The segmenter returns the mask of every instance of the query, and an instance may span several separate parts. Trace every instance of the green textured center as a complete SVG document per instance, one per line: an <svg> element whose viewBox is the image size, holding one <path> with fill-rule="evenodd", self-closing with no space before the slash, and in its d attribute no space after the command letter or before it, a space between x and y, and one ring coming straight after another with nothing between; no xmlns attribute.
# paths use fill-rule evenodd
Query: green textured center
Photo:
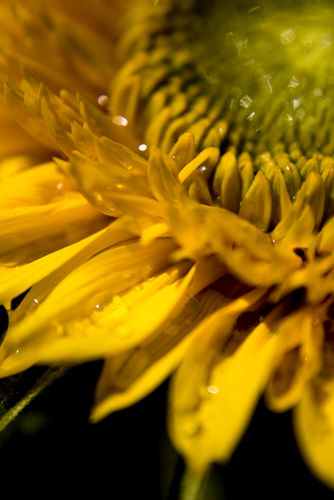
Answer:
<svg viewBox="0 0 334 500"><path fill-rule="evenodd" d="M248 210L241 206L249 188L250 203L257 199L257 213L249 219L264 230L272 230L282 218L289 204L284 202L287 195L293 204L304 181L310 179L303 195L314 211L317 229L332 215L334 207L334 130L333 126L334 110L334 53L333 10L328 2L264 2L231 1L227 2L193 0L182 2L162 0L157 7L136 12L132 27L124 38L126 65L121 70L115 86L113 107L120 114L126 116L142 140L148 145L156 144L168 154L182 133L192 132L198 152L207 147L219 147L222 155L229 153L235 155L238 172L233 165L233 159L228 157L215 180L207 179L214 202L247 218ZM267 213L265 222L257 222L261 216L261 204L272 204L271 216ZM199 201L210 204L208 196L196 188L191 192ZM287 193L283 193L278 169L284 177ZM224 177L231 179L223 189ZM262 178L262 174L267 179L268 187ZM234 190L231 202L230 189Z"/></svg>

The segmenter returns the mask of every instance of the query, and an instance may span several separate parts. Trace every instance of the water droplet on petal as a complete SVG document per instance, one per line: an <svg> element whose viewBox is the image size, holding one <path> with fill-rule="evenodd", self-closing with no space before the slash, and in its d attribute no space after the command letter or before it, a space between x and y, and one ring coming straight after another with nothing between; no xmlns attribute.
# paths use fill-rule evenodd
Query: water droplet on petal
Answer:
<svg viewBox="0 0 334 500"><path fill-rule="evenodd" d="M147 265L143 267L142 275L144 280L145 280L149 279L152 275L153 267L149 265Z"/></svg>
<svg viewBox="0 0 334 500"><path fill-rule="evenodd" d="M176 336L179 332L179 326L176 324L171 322L164 328L163 333L164 333L169 336Z"/></svg>
<svg viewBox="0 0 334 500"><path fill-rule="evenodd" d="M124 117L119 115L115 115L112 119L112 122L116 125L122 126L126 126L128 123L127 119Z"/></svg>
<svg viewBox="0 0 334 500"><path fill-rule="evenodd" d="M295 39L296 35L295 31L291 28L287 28L281 32L281 36L280 37L281 43L285 45L290 43Z"/></svg>
<svg viewBox="0 0 334 500"><path fill-rule="evenodd" d="M130 284L134 284L136 281L136 275L134 273L130 272L126 272L124 276L124 280Z"/></svg>
<svg viewBox="0 0 334 500"><path fill-rule="evenodd" d="M207 390L209 393L213 394L217 394L219 391L219 387L215 386L216 385L212 385L208 387Z"/></svg>
<svg viewBox="0 0 334 500"><path fill-rule="evenodd" d="M302 101L303 100L299 98L297 99L298 98L294 99L293 98L292 103L293 109L297 109L300 105Z"/></svg>
<svg viewBox="0 0 334 500"><path fill-rule="evenodd" d="M55 328L56 330L56 334L60 336L64 334L64 325L55 320L55 321L52 322L52 324Z"/></svg>
<svg viewBox="0 0 334 500"><path fill-rule="evenodd" d="M247 95L243 96L240 100L240 106L247 108L249 107L252 102L252 99Z"/></svg>
<svg viewBox="0 0 334 500"><path fill-rule="evenodd" d="M200 304L199 303L198 299L194 297L193 297L191 298L190 298L185 306L185 309L188 314L192 314L197 313Z"/></svg>
<svg viewBox="0 0 334 500"><path fill-rule="evenodd" d="M98 100L98 104L104 107L108 106L109 100L108 96L107 96L103 94L104 95L100 95L97 100Z"/></svg>
<svg viewBox="0 0 334 500"><path fill-rule="evenodd" d="M188 418L188 419L184 421L182 426L184 434L188 437L191 437L195 435L199 432L200 428L200 426L198 422L197 422L192 418Z"/></svg>

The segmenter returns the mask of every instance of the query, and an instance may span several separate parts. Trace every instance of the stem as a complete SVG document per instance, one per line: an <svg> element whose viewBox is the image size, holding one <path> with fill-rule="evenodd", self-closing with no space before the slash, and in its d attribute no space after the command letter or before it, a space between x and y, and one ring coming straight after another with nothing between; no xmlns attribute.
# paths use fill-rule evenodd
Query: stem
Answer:
<svg viewBox="0 0 334 500"><path fill-rule="evenodd" d="M44 373L37 381L32 388L26 394L21 400L12 407L5 413L4 413L0 419L0 432L4 430L17 416L26 406L48 386L54 382L67 373L67 371L72 367L68 366L50 366Z"/></svg>
<svg viewBox="0 0 334 500"><path fill-rule="evenodd" d="M186 469L182 477L180 491L179 496L179 500L200 500L200 493L204 483L205 479L201 477L196 475L188 469Z"/></svg>

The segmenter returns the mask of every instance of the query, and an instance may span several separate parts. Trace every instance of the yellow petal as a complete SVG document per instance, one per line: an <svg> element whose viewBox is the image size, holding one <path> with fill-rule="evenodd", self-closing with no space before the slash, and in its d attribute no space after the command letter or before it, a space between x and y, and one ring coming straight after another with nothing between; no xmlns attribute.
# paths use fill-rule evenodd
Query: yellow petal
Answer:
<svg viewBox="0 0 334 500"><path fill-rule="evenodd" d="M59 151L56 145L45 129L44 125L41 120L36 111L26 106L24 100L22 92L17 88L12 80L11 80L6 83L4 91L6 105L12 115L24 129L29 134L36 138L45 146L52 151Z"/></svg>
<svg viewBox="0 0 334 500"><path fill-rule="evenodd" d="M187 199L182 199L182 205L174 207L169 206L166 211L166 221L170 227L173 235L180 245L181 250L176 252L175 258L184 258L188 257L196 259L200 256L216 254L228 266L232 273L245 283L255 286L270 286L270 284L283 282L290 273L302 266L302 260L295 253L292 248L273 244L269 236L265 234L249 222L230 212L217 207L208 207L192 202Z"/></svg>
<svg viewBox="0 0 334 500"><path fill-rule="evenodd" d="M33 262L19 267L5 268L0 269L0 302L3 303L19 295L44 278L46 279L35 286L31 293L32 297L27 296L27 302L35 298L39 304L56 284L60 281L76 267L90 258L95 254L109 246L116 244L134 237L126 229L122 227L122 221L120 220L105 229L64 248L49 254ZM16 313L20 311L20 306L16 311Z"/></svg>
<svg viewBox="0 0 334 500"><path fill-rule="evenodd" d="M275 362L276 367L274 369L265 393L266 403L271 410L280 412L288 410L297 404L301 398L306 385L311 379L317 375L321 367L321 347L323 340L324 333L323 328L324 317L318 318L324 313L318 308L314 308L308 307L289 315L284 319L275 328L278 346L277 358Z"/></svg>
<svg viewBox="0 0 334 500"><path fill-rule="evenodd" d="M110 215L117 216L118 212L113 206L113 193L149 198L153 199L148 184L140 177L135 177L132 173L117 165L107 165L100 162L95 162L78 154L73 156L69 163L58 162L68 173L69 176L76 181L81 191L91 204L106 214Z"/></svg>
<svg viewBox="0 0 334 500"><path fill-rule="evenodd" d="M116 250L114 259L97 259L100 263L93 276L89 270L94 259L64 280L36 310L35 313L9 330L1 349L3 358L18 349L26 355L30 352L41 361L49 363L51 359L60 361L87 360L119 353L134 346L157 331L164 322L178 315L188 300L225 273L225 269L213 258L193 266L184 279L179 279L192 267L189 262L180 263L153 279L136 284L145 271L145 262L149 265L153 273L166 262L166 252L170 251L171 243L152 242L150 250L146 247L141 251L138 245L127 245L125 250ZM119 269L127 261L126 268L105 275L106 267ZM133 255L131 265L128 258L124 258L126 253ZM34 323L30 322L29 317L34 317ZM157 254L156 248L161 248ZM120 298L116 293L122 293Z"/></svg>
<svg viewBox="0 0 334 500"><path fill-rule="evenodd" d="M171 150L169 154L175 161L179 168L182 169L196 157L195 143L193 134L189 133L186 133L181 136Z"/></svg>
<svg viewBox="0 0 334 500"><path fill-rule="evenodd" d="M111 140L106 137L98 137L94 137L95 148L98 160L109 165L119 165L137 176L143 177L147 177L147 169L148 165L147 161L131 151L131 150L123 145Z"/></svg>
<svg viewBox="0 0 334 500"><path fill-rule="evenodd" d="M53 201L64 199L71 197L71 191L78 191L77 186L72 182L68 178L52 161L44 164L27 169L10 176L2 181L0 185L0 209L43 205ZM25 161L23 157L21 161Z"/></svg>
<svg viewBox="0 0 334 500"><path fill-rule="evenodd" d="M77 195L70 199L35 207L28 207L4 209L0 216L0 261L6 265L14 265L23 264L41 257L62 247L73 243L90 234L95 230L105 226L107 219L92 207L78 192Z"/></svg>
<svg viewBox="0 0 334 500"><path fill-rule="evenodd" d="M196 169L204 166L208 171L208 172L212 172L216 166L218 162L220 157L220 151L216 148L206 148L181 170L178 177L181 184L192 174Z"/></svg>
<svg viewBox="0 0 334 500"><path fill-rule="evenodd" d="M200 474L204 473L211 462L224 461L229 458L249 419L258 398L265 385L276 346L267 324L262 324L254 330L233 355L220 362L217 358L229 339L233 325L240 314L247 310L263 296L264 289L257 289L230 303L209 317L197 327L187 355L172 381L169 414L169 428L172 439L176 447L186 458L190 467Z"/></svg>
<svg viewBox="0 0 334 500"><path fill-rule="evenodd" d="M259 171L241 203L239 211L239 215L245 219L250 221L258 228L263 231L267 231L271 219L272 203L272 199L269 184L263 172Z"/></svg>
<svg viewBox="0 0 334 500"><path fill-rule="evenodd" d="M148 178L153 193L157 200L164 202L171 202L177 199L178 187L178 183L176 179L179 170L174 160L164 153L162 153L156 146L152 146L150 154L148 172Z"/></svg>
<svg viewBox="0 0 334 500"><path fill-rule="evenodd" d="M95 399L90 418L93 422L99 421L110 413L135 403L151 392L167 378L178 365L186 354L193 336L193 331L200 322L222 305L226 299L213 290L205 290L196 297L189 300L181 314L176 318L163 326L160 334L148 339L143 343L133 349L113 358L106 360L96 390Z"/></svg>
<svg viewBox="0 0 334 500"><path fill-rule="evenodd" d="M289 212L291 208L291 202L287 190L285 180L282 173L277 166L273 171L272 175L269 177L271 189L272 197L272 207L271 222L274 227L283 219L287 217Z"/></svg>
<svg viewBox="0 0 334 500"><path fill-rule="evenodd" d="M305 462L316 477L330 488L334 490L334 471L333 467L334 459L334 433L333 429L334 415L334 387L332 374L330 380L322 377L310 382L303 392L303 396L300 402L293 412L293 420L295 436Z"/></svg>

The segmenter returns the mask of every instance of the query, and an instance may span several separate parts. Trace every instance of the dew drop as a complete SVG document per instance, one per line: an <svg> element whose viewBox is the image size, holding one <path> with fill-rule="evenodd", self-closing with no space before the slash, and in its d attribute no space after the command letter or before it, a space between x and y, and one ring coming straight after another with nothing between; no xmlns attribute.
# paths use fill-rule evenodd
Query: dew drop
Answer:
<svg viewBox="0 0 334 500"><path fill-rule="evenodd" d="M247 95L243 96L240 100L240 106L247 108L249 107L252 102L252 99Z"/></svg>
<svg viewBox="0 0 334 500"><path fill-rule="evenodd" d="M120 115L115 115L114 117L113 115L112 122L116 125L123 126L127 126L128 122L126 118Z"/></svg>
<svg viewBox="0 0 334 500"><path fill-rule="evenodd" d="M296 35L295 31L291 28L290 28L283 30L281 33L280 39L282 44L286 45L289 44L295 39Z"/></svg>
<svg viewBox="0 0 334 500"><path fill-rule="evenodd" d="M147 149L147 145L145 144L140 144L138 148L140 151L146 151Z"/></svg>
<svg viewBox="0 0 334 500"><path fill-rule="evenodd" d="M55 328L56 330L56 334L61 336L62 335L64 334L64 325L55 320L55 321L52 322L52 324Z"/></svg>
<svg viewBox="0 0 334 500"><path fill-rule="evenodd" d="M137 291L141 291L143 288L143 284L137 284L139 285L135 285L133 288L133 290Z"/></svg>
<svg viewBox="0 0 334 500"><path fill-rule="evenodd" d="M153 276L152 275L153 270L152 266L148 265L147 265L143 267L142 275L144 280L146 280Z"/></svg>
<svg viewBox="0 0 334 500"><path fill-rule="evenodd" d="M329 423L327 419L323 418L323 419L316 422L315 428L318 433L321 433L325 431L329 428Z"/></svg>
<svg viewBox="0 0 334 500"><path fill-rule="evenodd" d="M108 96L107 96L103 94L99 96L97 100L98 100L98 104L102 106L102 107L106 107L108 105L109 101L109 100Z"/></svg>
<svg viewBox="0 0 334 500"><path fill-rule="evenodd" d="M183 423L182 428L183 426L183 431L186 436L191 437L195 435L199 432L200 428L199 424L193 419L191 418L187 418Z"/></svg>
<svg viewBox="0 0 334 500"><path fill-rule="evenodd" d="M295 76L292 76L291 80L288 86L288 87L292 88L296 88L299 84L299 82L296 78Z"/></svg>
<svg viewBox="0 0 334 500"><path fill-rule="evenodd" d="M134 273L130 272L126 272L124 276L124 280L130 284L134 284L136 281L136 275Z"/></svg>
<svg viewBox="0 0 334 500"><path fill-rule="evenodd" d="M213 394L217 394L219 391L219 387L215 386L216 385L212 385L208 387L207 390L209 393Z"/></svg>
<svg viewBox="0 0 334 500"><path fill-rule="evenodd" d="M321 88L315 88L313 92L314 96L317 97L321 97L323 94L323 92Z"/></svg>
<svg viewBox="0 0 334 500"><path fill-rule="evenodd" d="M328 32L325 32L321 37L322 42L327 45L332 45L334 42L334 38L332 33Z"/></svg>
<svg viewBox="0 0 334 500"><path fill-rule="evenodd" d="M179 332L179 326L176 324L171 322L165 327L163 331L166 335L171 336L176 336Z"/></svg>
<svg viewBox="0 0 334 500"><path fill-rule="evenodd" d="M82 325L80 322L76 322L72 324L72 327L71 332L73 336L75 339L79 339L82 338L83 332Z"/></svg>
<svg viewBox="0 0 334 500"><path fill-rule="evenodd" d="M193 315L196 314L199 308L199 301L195 297L191 297L193 298L190 298L185 306L185 310L189 315Z"/></svg>
<svg viewBox="0 0 334 500"><path fill-rule="evenodd" d="M99 202L102 202L103 200L103 199L100 193L96 191L92 193L94 194L93 195L95 199Z"/></svg>
<svg viewBox="0 0 334 500"><path fill-rule="evenodd" d="M294 99L293 98L292 103L293 109L297 109L300 105L302 101L303 100L299 98L297 99L298 98Z"/></svg>

